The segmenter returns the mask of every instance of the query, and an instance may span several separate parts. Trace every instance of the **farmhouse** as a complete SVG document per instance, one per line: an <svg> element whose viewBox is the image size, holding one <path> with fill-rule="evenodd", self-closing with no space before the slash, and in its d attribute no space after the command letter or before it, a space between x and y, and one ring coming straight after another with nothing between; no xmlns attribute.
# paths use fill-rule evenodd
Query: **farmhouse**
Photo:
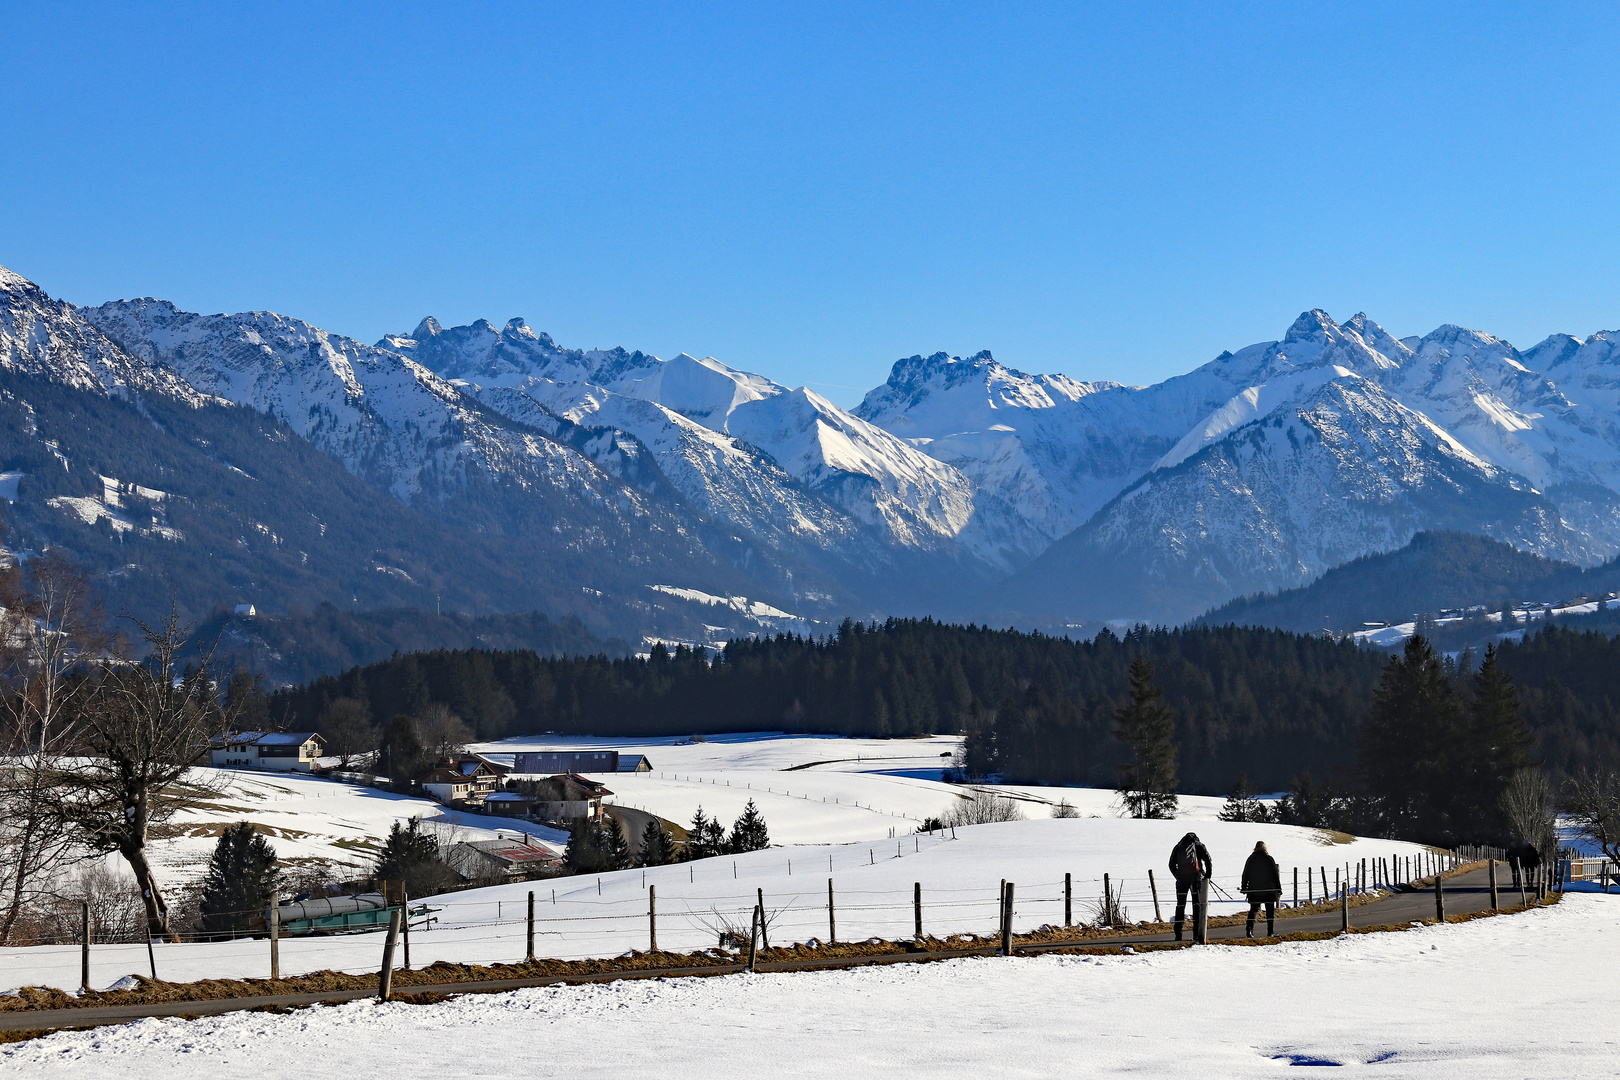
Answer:
<svg viewBox="0 0 1620 1080"><path fill-rule="evenodd" d="M283 771L311 772L316 768L322 749L320 738L315 732L237 732L213 739L210 751L210 765L226 768L250 768Z"/></svg>
<svg viewBox="0 0 1620 1080"><path fill-rule="evenodd" d="M562 821L578 819L600 820L603 797L614 793L603 785L576 774L566 774L539 779L513 781L511 787L515 792L534 800L529 814L536 819L546 821Z"/></svg>
<svg viewBox="0 0 1620 1080"><path fill-rule="evenodd" d="M558 869L562 863L555 852L533 841L526 835L521 839L503 839L458 842L445 855L447 865L466 881L485 881L491 879L522 879L545 875Z"/></svg>

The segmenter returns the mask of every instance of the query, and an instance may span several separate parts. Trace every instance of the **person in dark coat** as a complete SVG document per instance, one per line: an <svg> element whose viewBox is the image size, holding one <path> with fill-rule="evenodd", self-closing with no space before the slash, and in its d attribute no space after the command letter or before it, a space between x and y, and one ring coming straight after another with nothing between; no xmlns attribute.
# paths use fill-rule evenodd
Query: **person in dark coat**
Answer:
<svg viewBox="0 0 1620 1080"><path fill-rule="evenodd" d="M1535 845L1526 842L1507 849L1507 857L1512 871L1514 888L1520 888L1527 885L1533 887L1533 872L1539 868L1541 860L1539 851Z"/></svg>
<svg viewBox="0 0 1620 1080"><path fill-rule="evenodd" d="M1194 832L1188 832L1173 849L1169 861L1169 867L1176 884L1177 901L1174 920L1175 940L1182 941L1188 893L1193 895L1195 925L1202 914L1202 901L1198 883L1212 875L1212 860L1207 849Z"/></svg>
<svg viewBox="0 0 1620 1080"><path fill-rule="evenodd" d="M1274 858L1269 855L1265 843L1261 841L1256 843L1254 850L1245 862L1240 889L1246 894L1250 904L1246 926L1246 937L1253 938L1256 918L1260 908L1264 903L1267 920L1267 937L1273 936L1277 907L1282 895L1282 887L1279 868Z"/></svg>

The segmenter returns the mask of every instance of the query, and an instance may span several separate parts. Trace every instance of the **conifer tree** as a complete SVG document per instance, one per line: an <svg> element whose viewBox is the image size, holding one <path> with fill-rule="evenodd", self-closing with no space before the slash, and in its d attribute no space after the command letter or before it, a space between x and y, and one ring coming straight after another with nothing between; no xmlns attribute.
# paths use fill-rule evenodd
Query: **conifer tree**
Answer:
<svg viewBox="0 0 1620 1080"><path fill-rule="evenodd" d="M650 820L640 835L640 844L639 861L641 866L658 866L673 862L672 842L669 834L665 831L660 822L656 820Z"/></svg>
<svg viewBox="0 0 1620 1080"><path fill-rule="evenodd" d="M1174 737L1174 713L1163 701L1163 690L1156 684L1153 666L1142 653L1137 653L1129 668L1130 702L1115 713L1114 735L1132 751L1132 760L1117 766L1121 778L1118 791L1130 815L1137 818L1172 818L1179 802L1176 795L1178 750Z"/></svg>
<svg viewBox="0 0 1620 1080"><path fill-rule="evenodd" d="M1392 835L1441 842L1452 839L1456 828L1456 793L1463 784L1459 757L1465 736L1462 709L1443 665L1425 638L1416 634L1407 640L1402 653L1387 664L1361 735L1360 759L1364 785L1372 801L1372 809Z"/></svg>
<svg viewBox="0 0 1620 1080"><path fill-rule="evenodd" d="M242 822L226 829L219 838L202 885L201 902L201 932L213 941L235 937L250 931L254 918L261 917L273 899L278 877L276 852L250 822Z"/></svg>
<svg viewBox="0 0 1620 1080"><path fill-rule="evenodd" d="M598 873L618 868L613 861L610 834L595 821L583 818L570 821L567 826L570 833L570 839L564 853L564 866L573 874Z"/></svg>
<svg viewBox="0 0 1620 1080"><path fill-rule="evenodd" d="M1530 750L1533 740L1521 717L1518 693L1513 681L1500 666L1495 645L1490 645L1472 681L1472 698L1468 707L1466 728L1457 744L1461 782L1456 810L1460 830L1472 826L1474 831L1463 835L1508 840L1512 829L1502 813L1502 797L1513 774L1532 765Z"/></svg>
<svg viewBox="0 0 1620 1080"><path fill-rule="evenodd" d="M1272 815L1269 807L1255 796L1250 787L1247 773L1240 773L1231 790L1227 800L1218 816L1219 820L1234 822L1267 822L1272 820Z"/></svg>
<svg viewBox="0 0 1620 1080"><path fill-rule="evenodd" d="M734 823L728 845L731 851L739 853L766 849L770 843L766 822L750 797L741 815Z"/></svg>
<svg viewBox="0 0 1620 1080"><path fill-rule="evenodd" d="M615 817L610 816L604 832L606 856L612 870L629 868L631 862L630 849L620 821Z"/></svg>
<svg viewBox="0 0 1620 1080"><path fill-rule="evenodd" d="M706 848L710 835L710 822L700 805L694 813L688 832L688 839L684 847L684 859L691 860L704 858L717 853Z"/></svg>

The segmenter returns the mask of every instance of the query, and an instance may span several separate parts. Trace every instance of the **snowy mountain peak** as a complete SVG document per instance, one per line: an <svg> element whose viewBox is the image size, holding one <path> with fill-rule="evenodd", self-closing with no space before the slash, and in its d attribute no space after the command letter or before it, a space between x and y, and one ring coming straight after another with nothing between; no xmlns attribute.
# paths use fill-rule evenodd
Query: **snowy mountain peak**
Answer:
<svg viewBox="0 0 1620 1080"><path fill-rule="evenodd" d="M1288 329L1283 340L1285 344L1301 340L1322 341L1330 338L1342 329L1327 313L1320 309L1310 309L1300 315Z"/></svg>

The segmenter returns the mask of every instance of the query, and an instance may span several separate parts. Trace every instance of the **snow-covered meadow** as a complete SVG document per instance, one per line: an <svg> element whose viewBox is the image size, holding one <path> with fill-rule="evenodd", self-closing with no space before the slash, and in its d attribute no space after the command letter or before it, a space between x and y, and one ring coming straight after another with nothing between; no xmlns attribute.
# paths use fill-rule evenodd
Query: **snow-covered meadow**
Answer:
<svg viewBox="0 0 1620 1080"><path fill-rule="evenodd" d="M1072 875L1074 919L1090 919L1108 873L1133 921L1155 917L1148 870L1157 872L1161 913L1169 918L1175 900L1163 869L1171 846L1189 828L1200 832L1215 859L1216 883L1235 894L1243 861L1257 840L1265 840L1289 878L1297 866L1302 892L1322 896L1323 879L1364 858L1419 855L1417 845L1346 837L1286 826L1218 822L1219 798L1184 797L1180 819L1141 822L1119 818L1108 790L1007 786L994 789L1015 801L1028 819L918 835L924 818L942 815L965 791L936 777L957 746L956 739L880 740L760 734L716 737L709 741L517 740L478 748L495 758L521 750L612 748L649 757L653 771L596 775L616 793L607 800L686 823L698 807L728 824L752 797L770 825L772 848L678 865L467 890L425 900L432 912L412 928L412 964L513 962L524 958L527 894L537 894L536 953L551 958L601 957L649 947L649 888L656 886L660 948L681 951L714 947L724 926L743 924L762 891L775 942L827 939L826 883L833 879L839 939L911 936L914 886L922 885L926 933L993 933L1002 879L1015 883L1015 926L1021 930L1063 922L1063 878ZM178 823L183 834L157 843L154 852L170 881L202 870L220 824L250 819L269 832L282 858L342 858L361 869L393 821L419 814L467 838L543 831L520 822L450 812L431 802L301 776L236 773L222 777L222 795ZM157 944L154 957L160 979L267 976L268 943L242 941ZM323 969L369 972L380 962L381 934L283 939L280 970L288 976ZM0 949L0 991L26 985L78 986L80 953L75 945ZM145 944L93 946L92 984L100 988L149 969ZM1054 820L1052 808L1066 798L1080 816Z"/></svg>
<svg viewBox="0 0 1620 1080"><path fill-rule="evenodd" d="M1620 987L1620 935L1613 898L1581 892L1550 908L1462 924L1256 948L1215 945L1178 952L1106 957L988 958L815 973L737 975L545 988L464 997L428 1006L364 1001L282 1015L249 1012L195 1020L149 1019L120 1027L62 1033L0 1049L4 1071L13 1076L109 1075L246 1080L308 1070L355 1076L418 1074L455 1078L511 1073L574 1078L709 1078L992 1075L1006 1077L1154 1076L1166 1080L1276 1076L1278 1066L1341 1066L1346 1076L1503 1078L1620 1075L1620 1040L1606 1024Z"/></svg>

